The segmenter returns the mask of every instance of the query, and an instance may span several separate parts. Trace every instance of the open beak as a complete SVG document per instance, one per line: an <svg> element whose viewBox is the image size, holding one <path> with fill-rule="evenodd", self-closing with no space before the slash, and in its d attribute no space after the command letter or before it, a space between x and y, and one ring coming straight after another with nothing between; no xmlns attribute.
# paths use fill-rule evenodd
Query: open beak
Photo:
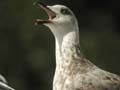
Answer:
<svg viewBox="0 0 120 90"><path fill-rule="evenodd" d="M35 24L36 25L40 24L51 23L51 20L55 18L56 17L56 13L51 10L51 9L47 7L48 6L43 3L39 1L35 2L34 5L38 7L43 9L47 14L49 18L50 19L46 20L36 19Z"/></svg>

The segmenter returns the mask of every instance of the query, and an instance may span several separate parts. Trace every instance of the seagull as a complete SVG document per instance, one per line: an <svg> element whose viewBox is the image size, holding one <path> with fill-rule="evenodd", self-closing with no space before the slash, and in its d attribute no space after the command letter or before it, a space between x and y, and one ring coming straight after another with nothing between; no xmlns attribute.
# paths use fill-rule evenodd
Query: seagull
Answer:
<svg viewBox="0 0 120 90"><path fill-rule="evenodd" d="M47 20L37 19L35 21L35 25L39 25L40 24L44 25L50 29L53 34L55 38L56 48L56 66L54 78L53 83L53 90L120 90L120 76L109 72L102 69L98 67L83 56L80 49L79 34L78 22L74 14L71 9L70 10L67 6L61 5L56 5L50 6L43 3L39 1L38 1L33 4L40 8L41 8L47 13L48 17L48 19Z"/></svg>
<svg viewBox="0 0 120 90"><path fill-rule="evenodd" d="M8 83L5 78L1 75L0 76L0 90L14 90L12 87L8 86Z"/></svg>

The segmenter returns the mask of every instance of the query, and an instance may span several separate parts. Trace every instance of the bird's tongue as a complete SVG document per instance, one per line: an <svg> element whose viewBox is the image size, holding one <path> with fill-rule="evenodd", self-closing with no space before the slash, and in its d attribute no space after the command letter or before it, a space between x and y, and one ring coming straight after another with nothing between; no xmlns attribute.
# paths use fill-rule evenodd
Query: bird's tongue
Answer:
<svg viewBox="0 0 120 90"><path fill-rule="evenodd" d="M47 7L48 6L41 2L36 2L33 4L43 9L48 15L49 19L47 20L45 20L37 19L35 23L38 24L50 23L52 19L56 17L56 13L51 10L51 9Z"/></svg>

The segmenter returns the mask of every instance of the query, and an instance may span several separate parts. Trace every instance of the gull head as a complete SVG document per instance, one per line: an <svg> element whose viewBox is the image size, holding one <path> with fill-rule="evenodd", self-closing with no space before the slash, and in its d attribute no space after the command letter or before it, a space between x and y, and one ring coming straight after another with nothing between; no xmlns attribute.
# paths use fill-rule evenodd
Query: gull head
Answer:
<svg viewBox="0 0 120 90"><path fill-rule="evenodd" d="M52 5L54 6L45 5L44 3L40 2L35 2L34 5L35 5L42 9L47 13L48 17L48 18L47 20L37 19L36 18L35 25L37 25L42 24L48 27L49 29L50 27L50 29L55 36L57 38L64 37L64 35L68 34L70 32L77 31L78 29L77 19L76 18L72 11L73 10L70 10L67 6L61 5Z"/></svg>

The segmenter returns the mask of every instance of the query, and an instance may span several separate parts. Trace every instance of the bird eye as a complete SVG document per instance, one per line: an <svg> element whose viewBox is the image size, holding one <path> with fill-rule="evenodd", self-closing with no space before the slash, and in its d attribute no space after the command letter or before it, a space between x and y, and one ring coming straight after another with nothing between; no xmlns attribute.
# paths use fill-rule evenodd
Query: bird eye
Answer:
<svg viewBox="0 0 120 90"><path fill-rule="evenodd" d="M71 14L69 10L67 9L61 9L61 13L63 14L70 15Z"/></svg>

